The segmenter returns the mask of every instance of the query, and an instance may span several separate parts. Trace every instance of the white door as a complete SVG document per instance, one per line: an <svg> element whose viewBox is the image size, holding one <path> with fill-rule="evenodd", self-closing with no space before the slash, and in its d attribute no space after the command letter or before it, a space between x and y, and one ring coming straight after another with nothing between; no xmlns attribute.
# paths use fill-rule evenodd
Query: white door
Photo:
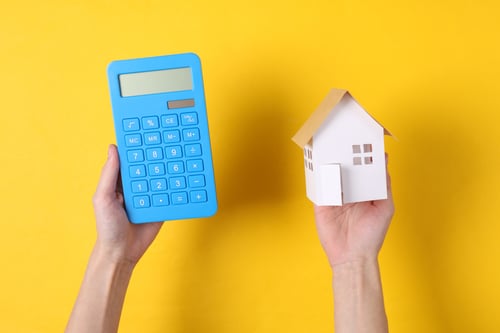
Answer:
<svg viewBox="0 0 500 333"><path fill-rule="evenodd" d="M319 175L319 184L316 184L320 190L320 196L319 205L325 206L330 205L335 206L339 206L343 204L342 197L341 167L341 164L326 164L320 166Z"/></svg>

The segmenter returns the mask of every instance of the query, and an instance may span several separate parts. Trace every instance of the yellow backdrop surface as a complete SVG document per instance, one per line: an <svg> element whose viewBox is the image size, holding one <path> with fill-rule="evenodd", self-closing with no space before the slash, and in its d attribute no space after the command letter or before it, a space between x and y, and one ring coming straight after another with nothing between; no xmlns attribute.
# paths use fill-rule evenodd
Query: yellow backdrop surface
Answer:
<svg viewBox="0 0 500 333"><path fill-rule="evenodd" d="M386 140L397 210L380 258L390 329L394 332L495 332L500 326L500 227L499 223L500 65L500 6L497 1L363 0L257 1L244 2L183 0L179 1L62 1L3 1L0 7L0 80L1 111L0 198L1 216L0 332L56 332L64 330L96 235L91 200L107 150L114 137L105 67L112 60L195 51L202 58L220 211L211 219L168 222L134 273L123 311L120 332L333 332L333 310L330 272L315 231L311 205L305 197L302 152L289 139L332 87L346 88L398 138Z"/></svg>

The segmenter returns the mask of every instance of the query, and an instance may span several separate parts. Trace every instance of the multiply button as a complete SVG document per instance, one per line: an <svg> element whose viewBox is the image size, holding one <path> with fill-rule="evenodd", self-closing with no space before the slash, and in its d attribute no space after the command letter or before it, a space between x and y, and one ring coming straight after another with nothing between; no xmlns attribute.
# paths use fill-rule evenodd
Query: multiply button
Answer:
<svg viewBox="0 0 500 333"><path fill-rule="evenodd" d="M187 171L190 172L199 172L204 170L203 164L203 160L199 159L195 159L193 160L189 160L185 163L187 163Z"/></svg>

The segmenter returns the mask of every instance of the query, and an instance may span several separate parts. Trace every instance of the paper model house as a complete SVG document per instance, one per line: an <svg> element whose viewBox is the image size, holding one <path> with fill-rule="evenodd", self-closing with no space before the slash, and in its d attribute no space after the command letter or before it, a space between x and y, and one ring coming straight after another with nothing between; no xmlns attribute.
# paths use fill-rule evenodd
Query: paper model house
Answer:
<svg viewBox="0 0 500 333"><path fill-rule="evenodd" d="M382 199L387 198L386 174L384 139L384 134L391 135L387 130L362 108L346 90L338 89L332 89L316 110L303 125L292 139L299 146L303 148L307 197L317 205L334 205L338 206L349 203Z"/></svg>

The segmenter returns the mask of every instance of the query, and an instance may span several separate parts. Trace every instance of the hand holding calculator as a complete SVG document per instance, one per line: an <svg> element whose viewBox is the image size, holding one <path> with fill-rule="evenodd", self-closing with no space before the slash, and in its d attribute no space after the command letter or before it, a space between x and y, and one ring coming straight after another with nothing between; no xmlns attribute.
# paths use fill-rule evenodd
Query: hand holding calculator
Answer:
<svg viewBox="0 0 500 333"><path fill-rule="evenodd" d="M134 223L140 223L211 216L217 211L217 203L209 133L200 60L196 54L182 54L138 59L114 61L108 66L108 76L117 144L120 158L120 168L124 197L125 208L130 221Z"/></svg>

